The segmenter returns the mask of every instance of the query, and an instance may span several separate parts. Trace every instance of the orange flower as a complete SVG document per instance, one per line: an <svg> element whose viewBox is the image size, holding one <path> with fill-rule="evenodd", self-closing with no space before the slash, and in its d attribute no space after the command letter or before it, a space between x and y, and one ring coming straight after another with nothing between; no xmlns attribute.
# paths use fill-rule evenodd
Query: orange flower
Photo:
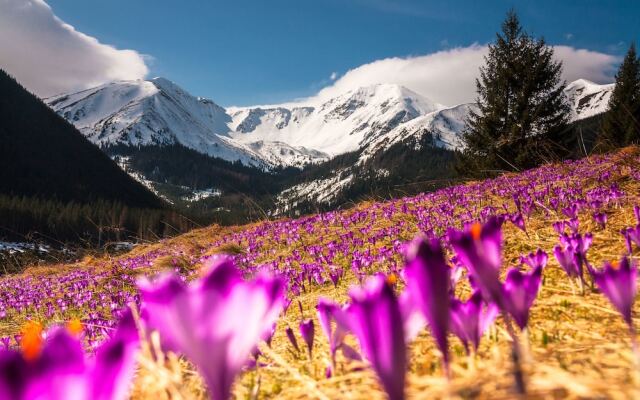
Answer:
<svg viewBox="0 0 640 400"><path fill-rule="evenodd" d="M482 226L480 223L476 222L471 227L470 232L473 239L478 240L480 239L482 230Z"/></svg>
<svg viewBox="0 0 640 400"><path fill-rule="evenodd" d="M79 336L83 331L83 325L79 319L75 318L67 322L66 327L67 331L69 331L72 335Z"/></svg>
<svg viewBox="0 0 640 400"><path fill-rule="evenodd" d="M20 346L25 359L31 361L38 357L42 348L44 339L42 334L43 330L42 324L36 321L28 321L23 326L21 330L21 335Z"/></svg>

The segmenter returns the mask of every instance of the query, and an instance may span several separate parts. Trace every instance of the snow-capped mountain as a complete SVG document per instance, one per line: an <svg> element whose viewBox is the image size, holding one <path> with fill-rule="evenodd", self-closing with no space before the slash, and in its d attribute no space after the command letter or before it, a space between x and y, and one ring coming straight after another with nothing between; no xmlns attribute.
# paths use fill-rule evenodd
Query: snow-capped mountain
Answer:
<svg viewBox="0 0 640 400"><path fill-rule="evenodd" d="M448 149L462 149L463 146L461 133L464 127L466 117L471 110L477 110L476 104L462 104L457 106L449 108L444 108L415 118L405 123L399 125L385 135L379 137L371 142L363 149L358 162L363 163L377 153L382 152L389 148L396 143L406 142L412 138L417 147L420 138L427 134L433 134L433 145Z"/></svg>
<svg viewBox="0 0 640 400"><path fill-rule="evenodd" d="M433 133L435 146L457 150L461 147L460 134L469 111L475 105L467 104L445 107L399 85L381 84L354 89L322 103L264 107L233 107L224 109L210 100L194 97L173 83L163 78L155 78L147 81L119 81L76 93L57 96L45 100L60 115L72 122L90 140L103 148L118 145L139 146L177 143L211 156L261 167L297 166L324 161L337 155L353 151L361 151L360 162L364 162L374 154L411 137L421 138L426 132ZM614 85L598 85L585 80L578 80L568 85L566 92L571 103L573 120L589 117L605 110Z"/></svg>
<svg viewBox="0 0 640 400"><path fill-rule="evenodd" d="M224 109L208 99L194 97L173 83L163 78L157 78L147 81L118 81L75 93L56 96L44 100L58 113L71 122L93 143L103 148L116 145L138 146L153 145L162 145L178 143L208 155L232 161L239 160L248 165L263 165L262 158L249 149L232 141L229 136L229 126L230 118Z"/></svg>
<svg viewBox="0 0 640 400"><path fill-rule="evenodd" d="M579 79L567 85L565 92L572 107L572 112L571 119L575 121L593 116L603 112L607 110L609 101L615 84L608 84L602 85L594 83L585 79Z"/></svg>
<svg viewBox="0 0 640 400"><path fill-rule="evenodd" d="M232 161L238 160L247 165L266 166L300 166L314 162L320 162L343 153L362 149L375 142L406 122L445 108L399 85L377 85L356 89L318 105L293 107L253 107L224 109L210 100L194 97L166 79L156 78L148 81L119 81L76 93L60 95L44 100L59 114L74 124L91 141L104 149L116 145L140 146L178 143L208 155Z"/></svg>
<svg viewBox="0 0 640 400"><path fill-rule="evenodd" d="M240 142L247 144L258 140L266 142L280 142L321 152L330 157L364 148L400 125L421 116L443 108L443 106L433 102L401 86L385 84L380 84L356 89L315 106L259 108L233 108L227 109L232 118L231 129L231 137Z"/></svg>

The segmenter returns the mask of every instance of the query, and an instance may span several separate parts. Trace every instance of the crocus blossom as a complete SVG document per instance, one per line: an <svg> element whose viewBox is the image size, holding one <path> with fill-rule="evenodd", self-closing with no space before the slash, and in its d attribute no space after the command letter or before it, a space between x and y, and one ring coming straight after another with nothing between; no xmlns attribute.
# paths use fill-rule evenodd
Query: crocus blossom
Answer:
<svg viewBox="0 0 640 400"><path fill-rule="evenodd" d="M314 323L312 319L308 319L301 322L299 326L300 333L302 338L307 346L309 357L310 358L312 357L313 345L315 331L314 327Z"/></svg>
<svg viewBox="0 0 640 400"><path fill-rule="evenodd" d="M474 351L478 349L481 337L489 326L493 323L499 312L498 307L492 303L485 306L480 291L475 291L469 299L465 302L456 299L452 299L450 308L451 316L451 329L456 336L461 340L467 352L470 353L470 344Z"/></svg>
<svg viewBox="0 0 640 400"><path fill-rule="evenodd" d="M467 267L475 283L481 291L486 302L494 302L500 306L502 302L502 292L499 277L500 268L502 263L501 257L502 249L501 223L498 218L491 218L483 225L475 223L464 231L450 230L448 234L450 243L455 251L460 262Z"/></svg>
<svg viewBox="0 0 640 400"><path fill-rule="evenodd" d="M285 333L289 341L294 348L296 352L297 353L301 352L298 344L297 339L293 330L290 326L285 329Z"/></svg>
<svg viewBox="0 0 640 400"><path fill-rule="evenodd" d="M633 227L629 227L622 230L621 232L624 236L627 248L629 254L631 254L633 250L633 246L634 242L640 248L640 222L637 226Z"/></svg>
<svg viewBox="0 0 640 400"><path fill-rule="evenodd" d="M399 400L404 399L404 389L407 359L402 317L398 301L391 287L383 277L375 276L367 280L364 287L353 288L350 292L351 304L347 311L349 318L350 329L358 339L362 353L372 366L379 378L390 400Z"/></svg>
<svg viewBox="0 0 640 400"><path fill-rule="evenodd" d="M449 302L450 268L446 262L440 242L436 239L429 240L417 239L409 250L405 270L407 290L411 298L427 321L437 345L443 356L445 367L449 361L447 336L449 328Z"/></svg>
<svg viewBox="0 0 640 400"><path fill-rule="evenodd" d="M38 346L36 337L42 333L32 325L33 331L25 332L25 336L30 337L31 343L24 346L22 353L14 350L0 351L0 398L20 400L42 399L53 400L110 400L127 399L135 369L135 357L138 346L138 333L131 312L126 312L113 335L98 347L95 356L87 357L84 352L80 340L76 335L61 327L52 328L40 343L40 349L29 346ZM28 347L32 352L28 355L24 351Z"/></svg>
<svg viewBox="0 0 640 400"><path fill-rule="evenodd" d="M344 338L348 329L348 320L343 309L337 304L332 301L325 298L319 298L318 301L317 307L318 320L322 331L329 342L330 352L332 363L335 363L335 354L338 348L340 348L343 343ZM332 327L332 321L335 321L335 328Z"/></svg>
<svg viewBox="0 0 640 400"><path fill-rule="evenodd" d="M597 212L593 214L593 218L594 220L598 225L601 229L605 229L607 221L607 213Z"/></svg>
<svg viewBox="0 0 640 400"><path fill-rule="evenodd" d="M637 265L631 261L627 257L623 257L619 262L605 263L603 271L593 271L593 277L596 284L600 290L609 300L612 304L622 315L626 323L633 329L632 316L632 310L633 304L637 291Z"/></svg>
<svg viewBox="0 0 640 400"><path fill-rule="evenodd" d="M529 311L535 300L540 289L543 267L539 265L531 271L527 273L522 272L516 268L511 268L508 272L503 287L503 292L504 306L506 310L512 317L521 330L527 327L529 316Z"/></svg>
<svg viewBox="0 0 640 400"><path fill-rule="evenodd" d="M539 267L544 268L548 261L548 254L541 249L539 249L535 252L530 253L526 256L521 256L520 260L523 264L527 264L529 266L534 269Z"/></svg>
<svg viewBox="0 0 640 400"><path fill-rule="evenodd" d="M559 264L567 274L571 278L577 278L581 276L581 272L579 268L579 263L577 259L577 256L573 248L571 247L564 248L560 246L555 246L553 251L556 258Z"/></svg>
<svg viewBox="0 0 640 400"><path fill-rule="evenodd" d="M284 304L284 284L281 279L268 276L259 276L252 281L243 281L239 273L230 258L224 257L215 261L209 268L205 276L187 286L174 274L165 275L156 282L141 281L139 285L142 297L142 316L148 328L159 331L163 348L183 354L198 367L206 382L213 400L221 400L229 398L234 378L246 364L259 341L267 337Z"/></svg>

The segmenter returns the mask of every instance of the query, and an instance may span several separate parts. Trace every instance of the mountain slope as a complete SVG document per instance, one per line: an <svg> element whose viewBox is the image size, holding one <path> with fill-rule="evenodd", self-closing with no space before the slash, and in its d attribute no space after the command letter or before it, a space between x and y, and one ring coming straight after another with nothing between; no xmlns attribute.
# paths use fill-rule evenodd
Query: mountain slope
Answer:
<svg viewBox="0 0 640 400"><path fill-rule="evenodd" d="M608 102L615 84L599 85L585 79L579 79L567 85L565 92L571 105L571 119L574 121L588 118L606 111L608 107Z"/></svg>
<svg viewBox="0 0 640 400"><path fill-rule="evenodd" d="M194 97L164 78L156 78L149 81L120 81L76 93L61 95L46 99L50 107L77 127L90 141L103 148L120 145L141 146L179 144L207 155L258 167L296 166L325 161L334 156L363 148L400 125L417 117L444 108L399 85L376 85L357 89L315 106L260 108L232 108L225 110L209 100Z"/></svg>
<svg viewBox="0 0 640 400"><path fill-rule="evenodd" d="M445 107L399 85L381 84L358 88L318 104L300 104L296 106L232 107L225 110L210 100L194 97L168 80L159 77L148 81L120 81L76 93L57 96L45 100L56 112L70 121L92 142L103 148L119 145L138 146L179 144L207 155L258 167L298 166L325 161L340 154L361 150L365 158L413 135L421 136L426 130L434 134L438 146L449 149L460 149L460 133L472 104ZM605 111L613 85L600 85L582 79L568 84L566 93L572 109L571 120L584 119Z"/></svg>
<svg viewBox="0 0 640 400"><path fill-rule="evenodd" d="M268 108L248 108L240 109L232 108L228 110L232 118L232 137L241 143L250 143L257 140L288 143L293 146L300 146L325 153L330 157L360 149L402 124L420 116L443 108L443 106L433 102L401 86L386 84L358 88L315 106L287 108L282 107Z"/></svg>
<svg viewBox="0 0 640 400"><path fill-rule="evenodd" d="M173 83L163 78L156 78L149 81L123 81L111 83L76 93L62 95L46 99L47 103L60 115L70 121L93 143L103 148L118 145L138 146L180 144L208 155L232 161L239 160L248 165L262 166L258 155L243 146L238 146L229 140L227 123L231 121L224 109L207 99L193 97Z"/></svg>
<svg viewBox="0 0 640 400"><path fill-rule="evenodd" d="M99 199L121 202L131 206L156 208L165 206L157 197L133 180L102 152L85 139L73 126L53 112L35 96L28 92L4 71L0 70L0 149L0 194L26 196L36 196L40 198L54 198L61 201L87 202Z"/></svg>

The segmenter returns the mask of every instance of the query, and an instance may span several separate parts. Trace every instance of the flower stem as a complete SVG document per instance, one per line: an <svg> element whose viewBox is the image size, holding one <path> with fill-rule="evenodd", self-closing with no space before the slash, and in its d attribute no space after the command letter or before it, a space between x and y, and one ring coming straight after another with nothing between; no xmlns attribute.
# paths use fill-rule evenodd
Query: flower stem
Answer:
<svg viewBox="0 0 640 400"><path fill-rule="evenodd" d="M526 396L526 386L524 380L524 376L521 363L522 361L522 352L518 337L513 328L509 315L503 311L503 316L508 334L510 335L512 343L511 356L513 364L513 374L517 393L522 396Z"/></svg>

